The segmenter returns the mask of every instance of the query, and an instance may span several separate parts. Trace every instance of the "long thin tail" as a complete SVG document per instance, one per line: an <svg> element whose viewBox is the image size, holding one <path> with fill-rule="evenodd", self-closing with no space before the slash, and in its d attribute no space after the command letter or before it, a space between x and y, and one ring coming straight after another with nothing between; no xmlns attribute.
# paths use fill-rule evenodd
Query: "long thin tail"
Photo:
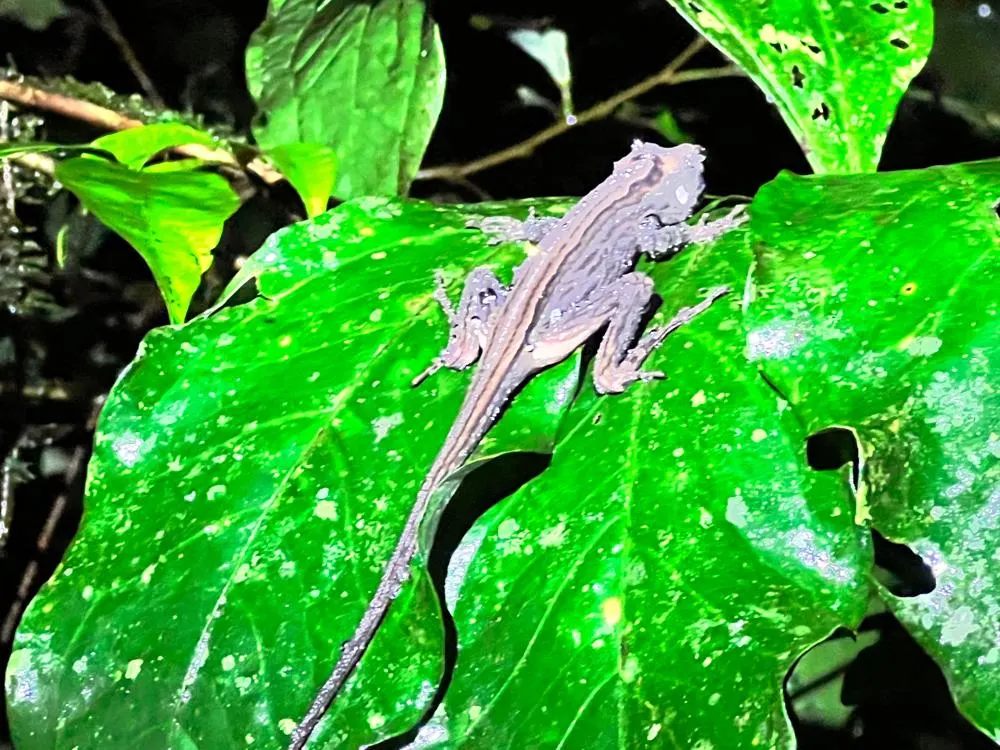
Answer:
<svg viewBox="0 0 1000 750"><path fill-rule="evenodd" d="M478 370L464 403L422 485L398 542L369 605L350 640L344 644L340 657L331 674L319 691L306 714L292 733L288 750L301 750L366 651L391 604L409 577L410 565L417 549L419 534L431 497L443 480L467 460L491 426L496 415L487 411L490 406L506 399L514 389L513 384L503 383L497 388L500 398L491 398L476 387L480 374Z"/></svg>

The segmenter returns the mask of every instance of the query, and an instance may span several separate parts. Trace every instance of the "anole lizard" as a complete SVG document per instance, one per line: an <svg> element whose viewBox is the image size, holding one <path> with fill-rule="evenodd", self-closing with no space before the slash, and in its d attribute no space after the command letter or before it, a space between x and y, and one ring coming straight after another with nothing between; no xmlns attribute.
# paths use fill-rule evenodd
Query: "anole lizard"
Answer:
<svg viewBox="0 0 1000 750"><path fill-rule="evenodd" d="M437 297L451 321L450 343L414 384L443 365L458 370L480 361L459 411L416 496L416 501L381 580L352 638L344 645L337 665L292 736L290 750L301 749L367 649L390 605L407 579L433 492L470 457L515 391L537 372L558 363L606 326L593 367L594 386L599 393L620 393L631 383L663 377L662 373L640 369L647 357L673 330L689 321L730 290L715 287L701 303L682 310L666 326L650 330L632 346L654 291L652 279L632 269L641 252L656 260L688 243L712 240L746 220L739 207L718 221L686 224L704 188L702 148L686 144L671 148L635 141L629 154L615 163L612 174L583 198L562 219L532 217L523 223L504 216L469 222L494 237L492 241L529 240L539 246L515 271L512 285L506 288L486 266L474 269L467 278L458 311L452 308L439 277Z"/></svg>

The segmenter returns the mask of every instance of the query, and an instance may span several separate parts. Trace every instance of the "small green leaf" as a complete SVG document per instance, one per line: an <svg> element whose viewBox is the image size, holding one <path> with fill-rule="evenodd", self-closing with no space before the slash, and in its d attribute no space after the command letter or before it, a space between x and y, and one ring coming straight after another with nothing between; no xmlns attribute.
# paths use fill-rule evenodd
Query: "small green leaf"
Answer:
<svg viewBox="0 0 1000 750"><path fill-rule="evenodd" d="M683 143L691 143L694 141L689 134L683 130L673 113L668 109L663 109L656 114L654 121L656 129L667 139L672 143L678 144Z"/></svg>
<svg viewBox="0 0 1000 750"><path fill-rule="evenodd" d="M302 200L309 218L313 218L326 210L328 201L332 193L336 177L336 153L330 148L321 144L309 143L292 143L274 147L266 153L281 173L298 193Z"/></svg>
<svg viewBox="0 0 1000 750"><path fill-rule="evenodd" d="M571 92L572 79L567 46L567 37L564 31L557 29L548 29L542 32L532 29L518 29L508 32L508 38L530 56L541 64L559 89L563 116L569 119L573 114L572 90Z"/></svg>
<svg viewBox="0 0 1000 750"><path fill-rule="evenodd" d="M195 144L210 146L217 145L209 134L181 123L155 123L108 134L93 141L92 146L112 153L119 162L132 169L140 169L152 157L165 150L177 146Z"/></svg>
<svg viewBox="0 0 1000 750"><path fill-rule="evenodd" d="M77 196L86 208L111 229L119 234L139 252L149 266L163 297L172 323L182 323L203 272L211 265L211 251L220 239L224 222L239 206L239 199L224 178L214 173L191 171L136 171L119 164L92 157L78 157L59 163L55 177Z"/></svg>
<svg viewBox="0 0 1000 750"><path fill-rule="evenodd" d="M860 520L867 518L887 538L907 545L924 560L937 583L933 591L901 599L882 589L887 605L944 670L959 708L991 737L1000 735L1000 572L995 551L1000 547L1000 388L1000 317L995 285L1000 276L1000 159L921 170L838 177L804 178L783 174L760 190L752 209L757 266L750 304L749 350L790 403L806 435L831 427L851 427L861 444Z"/></svg>
<svg viewBox="0 0 1000 750"><path fill-rule="evenodd" d="M293 142L327 144L337 155L337 176L334 194L344 200L363 195L395 195L405 193L418 168L442 105L445 75L444 58L438 31L421 0L377 0L370 2L343 0L321 3L316 0L286 0L271 3L268 17L255 33L247 52L247 82L262 114L253 131L265 150Z"/></svg>
<svg viewBox="0 0 1000 750"><path fill-rule="evenodd" d="M856 2L804 0L668 0L697 30L742 67L777 107L816 172L873 172L878 164L884 141L898 104L911 80L922 68L932 45L933 15L931 0Z"/></svg>

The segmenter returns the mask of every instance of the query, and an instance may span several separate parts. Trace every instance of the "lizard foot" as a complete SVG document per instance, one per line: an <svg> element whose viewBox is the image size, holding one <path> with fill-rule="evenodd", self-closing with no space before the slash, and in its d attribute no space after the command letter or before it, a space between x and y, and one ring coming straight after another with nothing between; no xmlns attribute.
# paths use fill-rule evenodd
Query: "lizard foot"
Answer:
<svg viewBox="0 0 1000 750"><path fill-rule="evenodd" d="M528 219L522 221L506 216L480 217L470 219L465 223L466 227L479 229L489 237L487 245L495 245L505 242L528 241L536 244L553 228L559 223L560 219L551 217L539 218L535 216L534 208L530 208Z"/></svg>
<svg viewBox="0 0 1000 750"><path fill-rule="evenodd" d="M695 305L683 309L664 326L651 328L616 364L606 363L601 367L595 367L594 376L594 385L599 394L622 393L631 383L644 382L665 377L664 372L640 370L641 366L657 347L675 330L688 323L711 306L715 301L729 292L730 288L725 285L711 289L705 299Z"/></svg>
<svg viewBox="0 0 1000 750"><path fill-rule="evenodd" d="M708 214L702 214L697 223L687 229L687 241L694 243L704 243L715 239L749 220L749 215L745 213L746 204L741 204L730 211L726 216L714 221L708 221Z"/></svg>
<svg viewBox="0 0 1000 750"><path fill-rule="evenodd" d="M665 378L666 374L661 371L652 371L631 369L623 363L621 367L613 371L606 371L594 377L594 383L596 391L603 395L618 394L623 392L632 384L638 382L647 382Z"/></svg>
<svg viewBox="0 0 1000 750"><path fill-rule="evenodd" d="M444 360L440 357L436 357L427 368L411 380L411 387L417 387L425 380L442 368L444 365Z"/></svg>

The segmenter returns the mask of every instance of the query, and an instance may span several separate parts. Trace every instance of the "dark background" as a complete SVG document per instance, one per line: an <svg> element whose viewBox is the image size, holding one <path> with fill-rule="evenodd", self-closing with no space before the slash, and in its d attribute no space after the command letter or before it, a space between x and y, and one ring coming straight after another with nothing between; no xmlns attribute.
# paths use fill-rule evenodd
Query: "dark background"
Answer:
<svg viewBox="0 0 1000 750"><path fill-rule="evenodd" d="M0 219L0 459L5 459L1 491L14 502L13 528L0 558L0 612L9 631L24 603L55 567L79 520L85 467L96 413L109 388L149 328L168 322L147 269L135 251L94 222L80 220L65 192L54 198L24 176L17 216ZM448 82L443 111L423 165L468 161L515 143L553 123L551 111L523 105L515 90L523 85L556 102L559 94L543 69L503 36L507 26L554 26L568 33L578 112L658 71L696 36L664 0L588 3L552 0L525 2L433 1L445 48ZM1000 156L1000 1L938 0L935 52L915 84L916 94L903 100L883 154L882 169L915 168ZM254 112L243 75L243 50L266 10L265 0L106 0L105 4L167 105L246 132ZM881 637L843 670L837 665L796 687L796 695L818 690L836 676L844 676L842 699L850 708L850 720L827 728L811 714L798 728L802 748L995 748L957 715L939 671L888 615L878 614L865 624ZM750 195L782 169L808 173L806 161L776 112L747 78L726 78L657 89L637 102L649 114L668 107L684 130L706 149L709 193ZM415 197L466 201L552 195L582 195L604 177L635 136L664 142L656 132L617 118L578 127L539 148L531 158L512 161L470 177L471 186L418 181L411 190ZM140 89L89 0L79 0L45 30L32 31L11 18L0 18L0 52L20 73L100 82L125 95ZM292 191L280 186L249 201L228 224L211 277L217 284L230 273L235 260L252 252L271 231L300 217ZM921 591L920 561L879 539L879 563L896 573L902 593ZM37 130L40 138L78 142L100 134L76 123L47 117ZM56 234L70 221L65 267L54 266ZM698 55L688 67L711 67L726 61L710 48ZM469 20L475 15L489 17L493 26L481 31ZM0 662L5 664L11 646L0 632ZM6 723L0 720L0 742L6 738Z"/></svg>

